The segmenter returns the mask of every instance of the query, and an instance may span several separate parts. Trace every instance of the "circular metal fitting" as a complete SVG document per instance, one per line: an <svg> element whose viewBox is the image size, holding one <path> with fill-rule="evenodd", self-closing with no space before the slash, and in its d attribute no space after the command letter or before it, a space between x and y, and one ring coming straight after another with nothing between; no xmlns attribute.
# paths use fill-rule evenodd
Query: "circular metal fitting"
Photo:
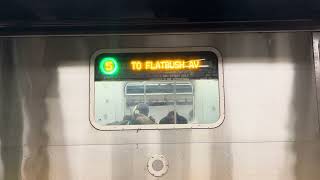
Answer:
<svg viewBox="0 0 320 180"><path fill-rule="evenodd" d="M153 155L148 161L147 167L150 174L156 177L160 177L167 173L168 169L169 168L167 159L162 155L155 154L157 155Z"/></svg>

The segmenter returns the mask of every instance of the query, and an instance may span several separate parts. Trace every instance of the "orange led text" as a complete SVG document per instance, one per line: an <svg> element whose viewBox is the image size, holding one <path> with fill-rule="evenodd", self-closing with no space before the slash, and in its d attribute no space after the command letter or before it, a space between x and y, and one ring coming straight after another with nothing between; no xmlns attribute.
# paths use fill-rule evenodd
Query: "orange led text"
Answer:
<svg viewBox="0 0 320 180"><path fill-rule="evenodd" d="M166 60L155 60L157 61L151 60L142 61L140 60L132 60L130 63L131 70L136 71L142 71L140 70L149 71L157 71L184 70L196 70L200 68L202 59L190 60L170 59Z"/></svg>

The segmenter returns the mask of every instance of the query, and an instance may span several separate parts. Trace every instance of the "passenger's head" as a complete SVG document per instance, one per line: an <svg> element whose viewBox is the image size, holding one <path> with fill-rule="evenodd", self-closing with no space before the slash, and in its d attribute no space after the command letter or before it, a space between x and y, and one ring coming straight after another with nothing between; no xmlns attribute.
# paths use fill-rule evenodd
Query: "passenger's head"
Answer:
<svg viewBox="0 0 320 180"><path fill-rule="evenodd" d="M139 114L144 114L142 115L148 116L149 112L149 106L147 104L141 103L137 105L136 105L133 111L134 113L134 115Z"/></svg>
<svg viewBox="0 0 320 180"><path fill-rule="evenodd" d="M167 116L170 118L174 118L174 111L170 111Z"/></svg>
<svg viewBox="0 0 320 180"><path fill-rule="evenodd" d="M174 115L175 117L175 112L174 111L170 111L167 116L169 121L169 123L174 123L175 119Z"/></svg>

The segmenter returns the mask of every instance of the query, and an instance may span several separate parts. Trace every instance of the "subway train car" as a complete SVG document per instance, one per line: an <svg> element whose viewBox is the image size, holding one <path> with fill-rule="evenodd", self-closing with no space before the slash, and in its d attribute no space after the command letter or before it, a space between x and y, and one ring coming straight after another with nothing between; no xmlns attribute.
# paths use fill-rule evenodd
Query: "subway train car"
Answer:
<svg viewBox="0 0 320 180"><path fill-rule="evenodd" d="M140 0L135 2L126 0L113 1L90 1L81 0L72 2L53 1L31 2L11 1L0 7L0 172L0 180L198 180L320 180L320 135L319 131L320 83L319 45L320 35L320 4L316 1L263 1L259 2L238 0L216 1L154 1Z"/></svg>

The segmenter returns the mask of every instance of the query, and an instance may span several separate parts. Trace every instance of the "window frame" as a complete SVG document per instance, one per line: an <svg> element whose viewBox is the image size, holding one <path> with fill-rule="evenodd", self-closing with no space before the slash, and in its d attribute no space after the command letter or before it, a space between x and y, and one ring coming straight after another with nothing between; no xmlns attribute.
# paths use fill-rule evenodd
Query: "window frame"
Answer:
<svg viewBox="0 0 320 180"><path fill-rule="evenodd" d="M101 49L95 52L90 58L89 71L89 111L90 115L89 120L91 124L95 129L105 131L131 130L148 130L171 129L212 129L218 127L223 123L225 116L225 108L223 76L223 68L222 57L219 51L212 47L185 47L181 48L135 48L113 49ZM219 97L219 108L220 112L219 114L219 118L216 122L208 124L168 124L136 125L109 125L105 126L100 124L95 121L95 60L97 56L103 53L139 53L162 52L198 52L201 51L208 51L213 53L217 56L218 60L218 79L219 87L218 85ZM126 93L124 91L124 96ZM149 81L152 82L152 80Z"/></svg>

